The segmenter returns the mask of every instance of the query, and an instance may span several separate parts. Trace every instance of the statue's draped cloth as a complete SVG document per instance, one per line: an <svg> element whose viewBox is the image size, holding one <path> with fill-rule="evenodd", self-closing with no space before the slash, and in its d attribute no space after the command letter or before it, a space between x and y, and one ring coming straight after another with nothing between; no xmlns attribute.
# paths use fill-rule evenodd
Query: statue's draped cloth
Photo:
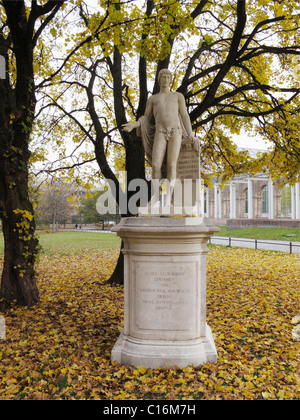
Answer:
<svg viewBox="0 0 300 420"><path fill-rule="evenodd" d="M139 118L140 125L137 129L137 135L142 138L142 142L148 161L152 167L152 154L154 139L156 131L156 126L151 124L145 116ZM188 140L189 138L188 134L183 124L180 114L179 115L179 119L182 131L182 140ZM166 159L167 153L166 153L162 167L162 175L164 179L166 176Z"/></svg>

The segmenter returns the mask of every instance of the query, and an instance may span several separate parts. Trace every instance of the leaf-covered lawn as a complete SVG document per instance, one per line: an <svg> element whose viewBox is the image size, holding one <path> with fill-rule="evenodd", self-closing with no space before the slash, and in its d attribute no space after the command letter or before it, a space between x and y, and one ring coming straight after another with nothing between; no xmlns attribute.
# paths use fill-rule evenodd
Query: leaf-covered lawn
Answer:
<svg viewBox="0 0 300 420"><path fill-rule="evenodd" d="M300 399L299 384L299 342L293 340L291 319L299 313L299 260L297 255L232 248L212 247L208 257L207 289L208 323L212 329L219 358L217 363L183 369L169 368L155 370L124 366L110 362L110 352L122 328L123 320L123 287L113 288L105 284L116 263L118 250L95 250L75 255L42 255L38 267L39 286L41 301L39 305L31 309L15 307L6 313L6 340L0 340L0 399L209 399Z"/></svg>

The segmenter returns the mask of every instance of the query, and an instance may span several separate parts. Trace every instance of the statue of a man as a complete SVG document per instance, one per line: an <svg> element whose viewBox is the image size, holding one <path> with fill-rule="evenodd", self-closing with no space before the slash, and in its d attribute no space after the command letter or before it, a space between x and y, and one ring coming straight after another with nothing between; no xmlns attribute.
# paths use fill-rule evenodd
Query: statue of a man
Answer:
<svg viewBox="0 0 300 420"><path fill-rule="evenodd" d="M160 87L160 92L150 97L147 102L145 115L136 122L123 124L123 130L129 132L137 128L137 134L141 135L145 151L152 167L152 179L160 181L166 176L170 184L171 188L169 200L171 199L176 178L176 170L182 139L195 139L186 106L184 96L180 93L170 91L170 86L172 79L172 73L167 69L163 69L159 72L158 79ZM154 205L160 200L156 190L150 204ZM155 127L150 122L153 116L155 120Z"/></svg>

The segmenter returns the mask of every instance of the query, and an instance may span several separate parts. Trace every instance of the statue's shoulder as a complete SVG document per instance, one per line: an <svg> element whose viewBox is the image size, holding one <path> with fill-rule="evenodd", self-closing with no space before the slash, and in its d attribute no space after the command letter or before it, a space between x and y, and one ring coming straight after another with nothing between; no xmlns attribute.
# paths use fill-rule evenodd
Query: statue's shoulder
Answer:
<svg viewBox="0 0 300 420"><path fill-rule="evenodd" d="M154 98L158 95L156 94L157 95L152 95L146 100L150 103L151 103L156 99Z"/></svg>
<svg viewBox="0 0 300 420"><path fill-rule="evenodd" d="M184 99L184 95L181 93L176 91L174 92L173 92L178 98L183 99Z"/></svg>

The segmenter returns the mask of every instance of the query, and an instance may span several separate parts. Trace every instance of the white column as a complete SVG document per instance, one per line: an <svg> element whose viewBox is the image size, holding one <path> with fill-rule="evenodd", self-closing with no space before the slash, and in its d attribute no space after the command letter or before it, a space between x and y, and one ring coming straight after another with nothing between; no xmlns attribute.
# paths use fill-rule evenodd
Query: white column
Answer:
<svg viewBox="0 0 300 420"><path fill-rule="evenodd" d="M270 181L268 181L268 185L269 201L269 219L273 219L274 217L274 194L273 183L270 179Z"/></svg>
<svg viewBox="0 0 300 420"><path fill-rule="evenodd" d="M295 193L295 187L293 186L291 186L291 217L292 219L296 219L296 210Z"/></svg>
<svg viewBox="0 0 300 420"><path fill-rule="evenodd" d="M219 186L218 202L219 202L218 207L218 217L221 218L222 218L222 192L220 187Z"/></svg>
<svg viewBox="0 0 300 420"><path fill-rule="evenodd" d="M230 185L230 218L236 218L236 186L231 180Z"/></svg>
<svg viewBox="0 0 300 420"><path fill-rule="evenodd" d="M207 187L206 192L206 217L209 218L209 190Z"/></svg>
<svg viewBox="0 0 300 420"><path fill-rule="evenodd" d="M295 217L296 219L300 219L300 185L298 182L295 186Z"/></svg>
<svg viewBox="0 0 300 420"><path fill-rule="evenodd" d="M251 219L253 218L253 187L252 180L250 179L248 179L248 218Z"/></svg>
<svg viewBox="0 0 300 420"><path fill-rule="evenodd" d="M214 206L215 204L214 211L214 218L218 218L218 186L216 185L214 185Z"/></svg>

